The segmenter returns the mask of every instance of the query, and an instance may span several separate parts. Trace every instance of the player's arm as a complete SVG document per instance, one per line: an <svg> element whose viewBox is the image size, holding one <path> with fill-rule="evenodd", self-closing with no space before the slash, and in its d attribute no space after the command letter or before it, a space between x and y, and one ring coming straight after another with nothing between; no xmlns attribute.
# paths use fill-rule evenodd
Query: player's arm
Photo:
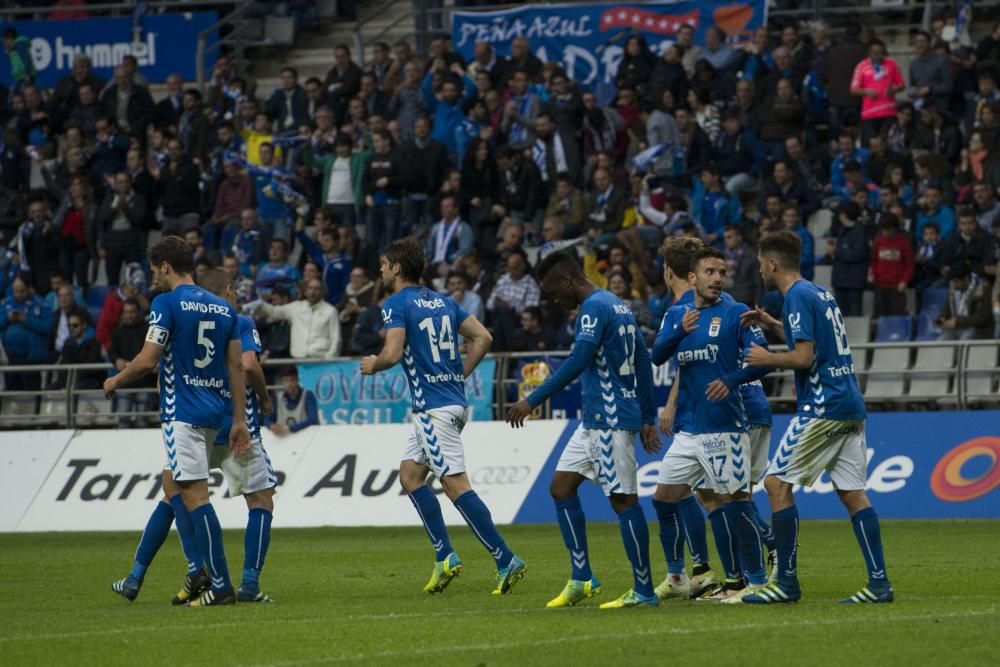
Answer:
<svg viewBox="0 0 1000 667"><path fill-rule="evenodd" d="M659 423L660 432L667 436L671 436L673 432L674 419L676 414L677 401L678 401L681 376L679 372L675 376L671 389L669 393L667 402L660 414Z"/></svg>
<svg viewBox="0 0 1000 667"><path fill-rule="evenodd" d="M459 327L459 334L467 341L468 345L464 360L463 373L468 378L490 350L493 340L492 336L488 330L475 316L470 315L462 321Z"/></svg>
<svg viewBox="0 0 1000 667"><path fill-rule="evenodd" d="M103 386L105 397L110 399L118 388L124 387L137 381L155 369L162 355L163 347L147 338L141 350L127 366L117 374L107 379Z"/></svg>
<svg viewBox="0 0 1000 667"><path fill-rule="evenodd" d="M270 414L272 410L271 399L266 387L266 380L256 352L253 350L244 350L241 354L241 360L246 378L246 382L257 395L259 401L261 413L265 416Z"/></svg>
<svg viewBox="0 0 1000 667"><path fill-rule="evenodd" d="M652 362L657 365L661 365L671 358L686 335L698 328L697 323L700 313L697 309L692 308L687 310L681 316L678 309L669 311L654 341L652 356Z"/></svg>
<svg viewBox="0 0 1000 667"><path fill-rule="evenodd" d="M238 457L242 455L249 446L249 432L246 424L245 407L245 392L235 389L244 387L246 381L242 361L242 346L239 338L233 338L228 341L226 351L226 368L229 385L231 389L232 423L230 434L230 446Z"/></svg>
<svg viewBox="0 0 1000 667"><path fill-rule="evenodd" d="M406 338L405 329L401 327L387 329L383 347L379 355L371 355L362 359L361 368L363 374L370 375L390 368L398 363L402 357Z"/></svg>
<svg viewBox="0 0 1000 667"><path fill-rule="evenodd" d="M656 421L656 411L653 401L652 393L653 383L652 364L649 352L641 337L637 337L635 351L635 367L637 386L637 396L639 401L643 424L654 425Z"/></svg>
<svg viewBox="0 0 1000 667"><path fill-rule="evenodd" d="M758 306L756 308L747 311L742 314L740 320L742 326L748 327L752 325L756 325L765 330L769 331L782 342L786 342L785 333L780 321L775 318Z"/></svg>
<svg viewBox="0 0 1000 667"><path fill-rule="evenodd" d="M578 339L575 343L570 357L562 364L557 372L551 376L525 399L520 400L508 409L506 421L516 428L522 426L524 420L534 409L560 390L567 386L578 377L593 359L596 353L597 346L594 342Z"/></svg>
<svg viewBox="0 0 1000 667"><path fill-rule="evenodd" d="M797 340L789 351L783 352L771 352L756 344L751 347L747 354L747 364L752 367L771 367L784 370L795 370L811 368L814 360L815 349L813 341Z"/></svg>
<svg viewBox="0 0 1000 667"><path fill-rule="evenodd" d="M312 392L302 390L306 392L304 397L306 412L306 416L304 420L294 423L289 426L289 432L295 433L307 427L319 424L318 408L316 399Z"/></svg>

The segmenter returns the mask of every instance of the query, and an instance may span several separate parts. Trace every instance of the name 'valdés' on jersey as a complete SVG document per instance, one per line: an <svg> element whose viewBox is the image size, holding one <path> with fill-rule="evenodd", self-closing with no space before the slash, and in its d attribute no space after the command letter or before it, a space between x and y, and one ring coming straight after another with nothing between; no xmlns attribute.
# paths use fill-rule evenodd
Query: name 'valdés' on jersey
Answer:
<svg viewBox="0 0 1000 667"><path fill-rule="evenodd" d="M413 411L418 412L445 406L466 406L464 367L458 344L458 329L470 315L452 298L418 286L411 286L400 290L385 301L382 310L383 323L386 330L401 328L405 329L406 339L402 361L410 391Z"/></svg>
<svg viewBox="0 0 1000 667"><path fill-rule="evenodd" d="M232 409L221 393L227 381L226 352L229 341L239 338L236 312L230 304L194 285L181 285L169 292L156 296L151 304L147 340L164 348L159 370L161 422L178 421L204 427L219 428L224 415Z"/></svg>

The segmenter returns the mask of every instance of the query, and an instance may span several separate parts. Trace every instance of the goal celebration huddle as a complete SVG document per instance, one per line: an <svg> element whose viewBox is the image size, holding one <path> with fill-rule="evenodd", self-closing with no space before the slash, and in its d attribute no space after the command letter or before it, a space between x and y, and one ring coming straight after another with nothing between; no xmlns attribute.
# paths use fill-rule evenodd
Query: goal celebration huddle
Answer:
<svg viewBox="0 0 1000 667"><path fill-rule="evenodd" d="M437 495L427 483L431 474L496 564L494 595L553 589L546 607L571 607L603 593L598 571L614 564L592 562L578 489L589 480L600 486L617 516L633 587L599 606L603 609L655 606L674 598L731 604L795 603L809 590L798 578L799 518L792 487L809 486L826 472L850 519L868 578L857 591L844 591L843 604L888 603L895 599L884 557L878 517L866 493L865 410L840 309L830 292L800 275L801 241L794 232L780 231L763 236L757 249L763 285L785 297L780 320L739 303L723 290L727 270L723 253L691 237L671 237L663 243L664 281L674 296L650 351L624 301L589 281L575 253L554 252L541 259L534 272L544 296L575 316L574 346L568 359L543 384L508 409L505 420L531 441L531 413L580 377L583 404L579 424L560 454L550 486L553 510L568 557L570 577L560 591L556 581L522 583L532 556L507 542L468 477L462 432L470 416L464 382L491 349L492 336L483 324L450 297L421 284L426 259L419 243L409 237L388 243L381 257L381 281L391 294L382 305L384 344L380 353L362 358L360 371L368 376L401 364L411 393L413 431L402 447L398 479L432 542L434 566L424 593L444 593L463 569L463 560L453 549ZM270 601L260 584L269 542L277 479L261 439L260 422L272 410L259 360L260 341L252 320L236 312L233 284L223 271L210 271L195 286L191 256L181 240L169 236L151 248L150 263L160 294L153 300L146 342L135 360L103 386L107 396L159 368L161 432L167 459L163 474L164 498L155 505L136 551L133 569L111 588L129 601L138 597L147 569L175 523L182 544L187 575L173 603L203 606ZM221 528L209 498L208 483L213 468L221 469L231 495L244 495L248 510L242 578L236 587L229 573ZM795 417L772 449L771 412L760 380L775 370L794 370L797 403ZM663 454L653 499L663 557L650 544L649 526L638 493L636 447ZM669 364L676 374L665 406L653 404L653 365ZM750 494L762 483L771 513L760 513ZM705 511L720 561L710 562ZM786 352L768 350L767 336L788 346Z"/></svg>

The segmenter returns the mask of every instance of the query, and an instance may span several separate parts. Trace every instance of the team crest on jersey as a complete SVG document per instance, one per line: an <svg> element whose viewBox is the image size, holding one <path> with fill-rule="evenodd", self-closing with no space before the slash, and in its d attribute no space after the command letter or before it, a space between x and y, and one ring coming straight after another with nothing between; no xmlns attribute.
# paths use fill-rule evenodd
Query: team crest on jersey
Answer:
<svg viewBox="0 0 1000 667"><path fill-rule="evenodd" d="M587 314L583 314L580 318L581 335L587 335L594 336L599 320L597 317L593 317Z"/></svg>
<svg viewBox="0 0 1000 667"><path fill-rule="evenodd" d="M391 308L387 310L383 309L382 312L382 318L385 325L388 325L390 322L392 314L392 310Z"/></svg>
<svg viewBox="0 0 1000 667"><path fill-rule="evenodd" d="M708 333L709 337L716 337L720 334L722 317L713 317L710 322Z"/></svg>
<svg viewBox="0 0 1000 667"><path fill-rule="evenodd" d="M789 324L793 334L799 333L801 329L800 327L801 313L796 312L789 314L788 318Z"/></svg>
<svg viewBox="0 0 1000 667"><path fill-rule="evenodd" d="M260 339L258 331L254 329L253 328L252 333L254 341L257 346L261 346L261 339Z"/></svg>
<svg viewBox="0 0 1000 667"><path fill-rule="evenodd" d="M148 318L148 322L150 325L159 324L162 319L163 314L152 311Z"/></svg>

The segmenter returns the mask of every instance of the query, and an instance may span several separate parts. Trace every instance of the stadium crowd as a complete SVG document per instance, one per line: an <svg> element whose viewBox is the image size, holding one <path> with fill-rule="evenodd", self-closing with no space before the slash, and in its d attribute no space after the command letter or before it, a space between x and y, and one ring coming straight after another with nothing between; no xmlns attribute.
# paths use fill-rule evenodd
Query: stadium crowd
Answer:
<svg viewBox="0 0 1000 667"><path fill-rule="evenodd" d="M736 46L718 28L709 28L704 46L695 45L691 28L681 27L674 44L656 56L641 36L628 36L613 87L584 90L553 62L542 63L525 37L514 40L510 59L481 43L467 63L437 36L424 57L404 41L375 45L364 69L345 44L333 49L334 63L323 80L283 68L277 90L263 90L229 58L220 56L205 95L171 75L163 98L155 101L135 59L128 55L109 82L96 75L84 55L52 90L39 89L24 61L0 113L0 232L6 252L0 272L0 341L9 364L108 361L119 367L141 348L148 300L145 248L162 234L180 234L191 247L199 274L218 265L237 280L241 305L258 320L266 357L307 358L375 354L383 338L378 254L390 240L413 234L424 242L428 263L425 280L452 295L493 331L495 352L569 349L573 322L541 298L531 264L555 248L577 247L589 278L629 302L650 341L670 303L657 250L665 236L693 234L726 253L728 290L740 301L780 313L780 294L762 292L754 242L769 230L792 229L803 238L806 278L826 264L844 316L863 315L865 290L874 290L874 316L907 314L906 290L915 289L917 310L927 289L949 290L936 325L949 338L988 338L999 334L1000 292L996 286L1000 219L1000 24L977 45L956 30L953 12L935 17L932 31L911 33L914 58L903 72L873 29L850 22L835 34L823 24L768 26ZM7 373L7 389L36 388L41 375ZM7 30L4 50L16 56L24 38ZM77 375L82 386L99 386L99 373Z"/></svg>

